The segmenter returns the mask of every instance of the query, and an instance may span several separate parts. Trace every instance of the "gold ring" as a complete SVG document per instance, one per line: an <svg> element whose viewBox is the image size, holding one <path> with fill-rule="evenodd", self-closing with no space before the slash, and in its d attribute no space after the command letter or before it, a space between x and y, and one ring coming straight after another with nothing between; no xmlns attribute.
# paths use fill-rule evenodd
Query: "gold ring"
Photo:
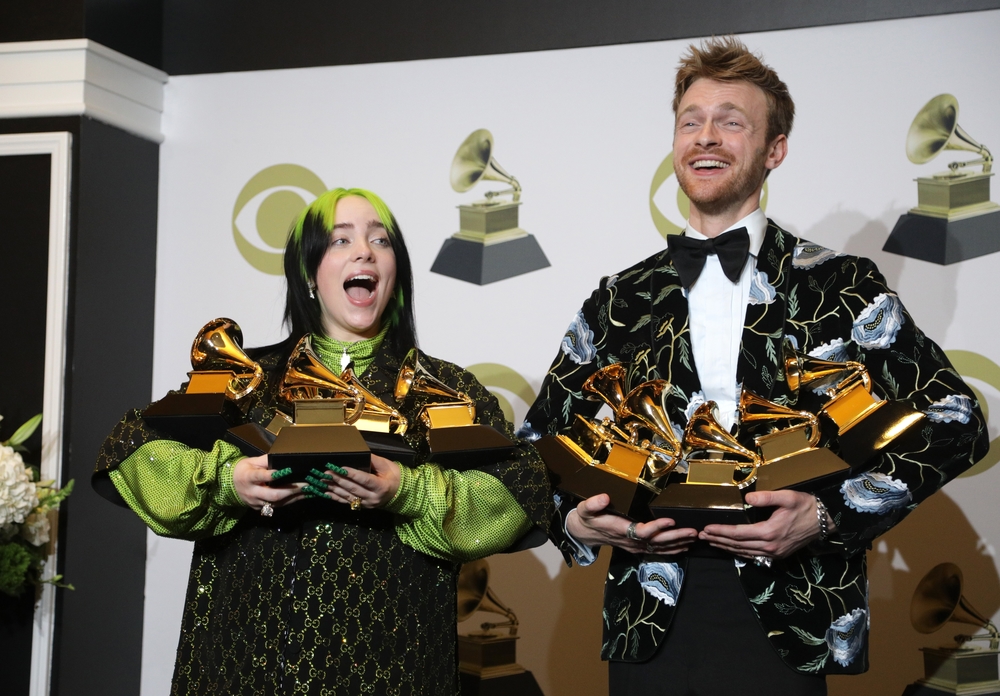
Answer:
<svg viewBox="0 0 1000 696"><path fill-rule="evenodd" d="M352 511L356 511L361 508L362 501L360 497L354 496L350 501L350 508Z"/></svg>

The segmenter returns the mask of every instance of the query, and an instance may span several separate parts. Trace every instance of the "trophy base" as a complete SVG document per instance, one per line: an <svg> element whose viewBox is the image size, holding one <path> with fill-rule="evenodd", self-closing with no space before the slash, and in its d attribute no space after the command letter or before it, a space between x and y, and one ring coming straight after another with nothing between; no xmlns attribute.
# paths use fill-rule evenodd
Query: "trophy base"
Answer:
<svg viewBox="0 0 1000 696"><path fill-rule="evenodd" d="M475 425L433 428L428 429L427 439L430 451L429 461L450 469L465 470L514 458L518 445L490 426Z"/></svg>
<svg viewBox="0 0 1000 696"><path fill-rule="evenodd" d="M360 430L361 434L372 453L411 468L415 463L416 452L406 442L404 438L397 434Z"/></svg>
<svg viewBox="0 0 1000 696"><path fill-rule="evenodd" d="M655 490L637 482L635 478L627 477L605 466L581 461L558 436L545 436L534 443L550 472L553 485L578 499L582 500L601 494L607 494L611 500L608 510L637 521L650 520L649 503L656 494ZM628 449L622 449L621 454L628 456Z"/></svg>
<svg viewBox="0 0 1000 696"><path fill-rule="evenodd" d="M295 425L282 427L269 452L268 461L269 469L291 468L294 473L282 482L304 481L311 469L326 470L329 463L370 472L371 451L359 431L351 425Z"/></svg>
<svg viewBox="0 0 1000 696"><path fill-rule="evenodd" d="M725 524L729 525L746 524L750 522L746 512L741 490L735 486L691 484L671 481L648 505L653 518L669 518L674 520L676 528L690 528L700 531L710 524Z"/></svg>
<svg viewBox="0 0 1000 696"><path fill-rule="evenodd" d="M483 634L458 635L458 649L461 696L509 696L514 693L523 696L542 696L542 692L532 674L516 662L516 643L518 636Z"/></svg>
<svg viewBox="0 0 1000 696"><path fill-rule="evenodd" d="M259 424L253 423L248 423L228 429L222 439L228 443L234 445L247 457L259 456L268 453L275 440L275 435Z"/></svg>
<svg viewBox="0 0 1000 696"><path fill-rule="evenodd" d="M454 238L446 239L431 268L431 272L479 285L484 285L549 267L550 263L533 235L527 235L492 244Z"/></svg>
<svg viewBox="0 0 1000 696"><path fill-rule="evenodd" d="M900 402L894 401L885 401L869 415L864 417L838 436L840 449L840 457L853 468L863 465L889 444L905 434L925 418L923 414Z"/></svg>
<svg viewBox="0 0 1000 696"><path fill-rule="evenodd" d="M519 673L490 678L467 673L460 670L460 696L510 696L514 694L521 696L543 696L543 693L532 673L526 670Z"/></svg>
<svg viewBox="0 0 1000 696"><path fill-rule="evenodd" d="M883 247L884 251L943 265L947 265L1000 251L1000 210L993 210L979 215L953 220L912 213L905 214L900 217Z"/></svg>
<svg viewBox="0 0 1000 696"><path fill-rule="evenodd" d="M242 415L236 404L223 393L174 393L168 395L146 408L142 415L144 420L150 427L167 436L191 447L207 450L211 449L215 441L223 437L227 429L243 421Z"/></svg>
<svg viewBox="0 0 1000 696"><path fill-rule="evenodd" d="M826 448L819 448L793 455L764 465L758 468L755 489L759 491L770 491L782 489L796 490L810 493L833 484L839 478L845 478L850 472L850 466L839 457Z"/></svg>
<svg viewBox="0 0 1000 696"><path fill-rule="evenodd" d="M944 647L942 648L923 648L925 677L909 685L904 692L904 696L939 696L943 694L952 694L964 696L1000 696L1000 673L998 673L998 651L989 649Z"/></svg>

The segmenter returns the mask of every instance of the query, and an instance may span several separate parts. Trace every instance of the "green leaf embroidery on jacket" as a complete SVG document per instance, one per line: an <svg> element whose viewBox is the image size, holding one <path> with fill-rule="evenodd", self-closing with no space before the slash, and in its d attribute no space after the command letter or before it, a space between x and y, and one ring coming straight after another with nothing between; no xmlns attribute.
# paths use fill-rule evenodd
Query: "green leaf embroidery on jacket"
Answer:
<svg viewBox="0 0 1000 696"><path fill-rule="evenodd" d="M810 561L813 570L814 582L816 584L820 584L824 576L824 571L823 573L822 567L818 558L814 557L810 559Z"/></svg>
<svg viewBox="0 0 1000 696"><path fill-rule="evenodd" d="M799 637L802 642L808 645L818 646L826 643L825 638L819 638L796 626L790 626L791 630Z"/></svg>
<svg viewBox="0 0 1000 696"><path fill-rule="evenodd" d="M646 325L650 322L651 318L651 314L645 314L639 318L635 325L630 329L630 332L634 332Z"/></svg>
<svg viewBox="0 0 1000 696"><path fill-rule="evenodd" d="M797 295L797 285L792 287L788 295L788 315L790 319L795 317L799 311L799 301Z"/></svg>
<svg viewBox="0 0 1000 696"><path fill-rule="evenodd" d="M766 603L772 597L775 585L775 582L772 582L769 587L757 596L749 600L752 603L758 605Z"/></svg>
<svg viewBox="0 0 1000 696"><path fill-rule="evenodd" d="M891 391L893 397L898 399L898 393L899 391L898 384L889 370L888 363L883 363L882 375L884 382L883 386L889 391Z"/></svg>

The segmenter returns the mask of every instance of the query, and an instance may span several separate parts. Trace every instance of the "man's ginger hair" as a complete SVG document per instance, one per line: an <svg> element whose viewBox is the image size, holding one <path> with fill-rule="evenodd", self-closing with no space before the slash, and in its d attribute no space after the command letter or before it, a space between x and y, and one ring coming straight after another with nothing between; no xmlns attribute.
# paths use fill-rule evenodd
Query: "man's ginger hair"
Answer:
<svg viewBox="0 0 1000 696"><path fill-rule="evenodd" d="M788 136L792 128L794 116L794 104L787 87L772 68L763 63L759 56L754 54L738 39L732 36L710 38L699 46L691 45L687 54L682 56L676 76L673 109L676 114L683 96L695 81L702 78L726 82L747 82L760 88L765 94L768 105L768 114L766 140L770 144L780 135Z"/></svg>

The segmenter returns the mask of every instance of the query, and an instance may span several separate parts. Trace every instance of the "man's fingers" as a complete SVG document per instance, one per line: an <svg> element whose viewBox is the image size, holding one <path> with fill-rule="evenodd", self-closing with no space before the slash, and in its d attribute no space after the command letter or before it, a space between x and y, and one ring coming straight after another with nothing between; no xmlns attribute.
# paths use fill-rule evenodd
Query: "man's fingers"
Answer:
<svg viewBox="0 0 1000 696"><path fill-rule="evenodd" d="M577 507L577 512L583 518L592 518L597 515L602 513L610 505L610 497L606 494L600 494L582 501Z"/></svg>

